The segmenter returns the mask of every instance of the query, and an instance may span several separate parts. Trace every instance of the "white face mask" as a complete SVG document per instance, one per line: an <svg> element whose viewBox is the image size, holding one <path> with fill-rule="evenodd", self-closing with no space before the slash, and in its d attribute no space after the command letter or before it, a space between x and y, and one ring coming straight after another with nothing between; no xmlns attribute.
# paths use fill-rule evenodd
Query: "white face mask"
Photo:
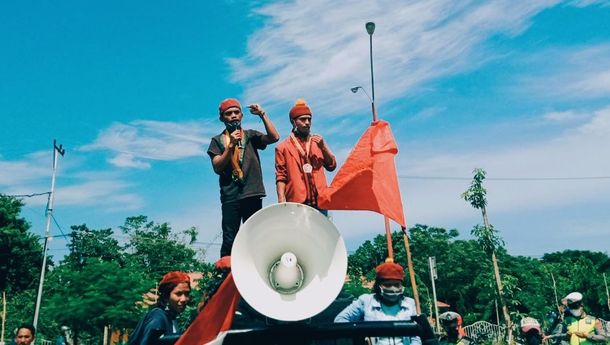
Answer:
<svg viewBox="0 0 610 345"><path fill-rule="evenodd" d="M388 287L386 288L380 288L382 298L386 301L392 303L396 303L402 296L404 291L404 287Z"/></svg>
<svg viewBox="0 0 610 345"><path fill-rule="evenodd" d="M583 311L581 307L578 307L580 308L573 310L574 309L570 309L570 313L574 316L576 317L580 317L582 315L582 311Z"/></svg>

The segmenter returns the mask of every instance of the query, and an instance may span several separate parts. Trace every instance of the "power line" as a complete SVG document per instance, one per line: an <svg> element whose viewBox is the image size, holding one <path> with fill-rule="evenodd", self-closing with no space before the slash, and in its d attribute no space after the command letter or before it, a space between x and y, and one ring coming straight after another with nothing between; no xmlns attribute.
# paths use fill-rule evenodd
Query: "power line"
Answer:
<svg viewBox="0 0 610 345"><path fill-rule="evenodd" d="M30 197L46 195L48 195L52 192L48 191L50 192L46 192L27 194L5 194L6 196L18 198Z"/></svg>
<svg viewBox="0 0 610 345"><path fill-rule="evenodd" d="M610 179L610 176L582 176L578 177L495 177L486 177L486 180L505 181L559 181L582 180L603 180ZM402 175L398 175L399 178L404 179L436 180L472 180L472 177L459 177L437 176L422 176Z"/></svg>
<svg viewBox="0 0 610 345"><path fill-rule="evenodd" d="M61 233L64 237L66 236L62 228L59 224L54 216L54 215L51 214L51 217L55 224L57 226Z"/></svg>

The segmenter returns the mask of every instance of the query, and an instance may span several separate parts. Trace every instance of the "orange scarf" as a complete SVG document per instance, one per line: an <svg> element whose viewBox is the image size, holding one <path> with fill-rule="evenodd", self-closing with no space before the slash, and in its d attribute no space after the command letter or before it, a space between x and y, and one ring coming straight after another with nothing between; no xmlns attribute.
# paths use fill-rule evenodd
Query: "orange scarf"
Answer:
<svg viewBox="0 0 610 345"><path fill-rule="evenodd" d="M241 170L241 165L243 161L243 154L245 150L245 144L246 138L245 138L243 129L239 129L241 132L242 140L243 147L239 145L235 145L234 151L231 157L232 172L232 176L233 180L239 182L243 182L244 178L244 174L242 168ZM229 133L226 129L223 134L225 149L228 149L231 137Z"/></svg>

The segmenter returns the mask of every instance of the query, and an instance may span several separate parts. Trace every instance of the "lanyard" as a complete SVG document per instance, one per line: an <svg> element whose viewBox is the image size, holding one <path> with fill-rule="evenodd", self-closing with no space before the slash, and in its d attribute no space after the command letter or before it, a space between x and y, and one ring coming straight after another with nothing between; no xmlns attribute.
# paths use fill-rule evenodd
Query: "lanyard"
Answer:
<svg viewBox="0 0 610 345"><path fill-rule="evenodd" d="M297 149L302 157L304 157L307 162L309 162L309 157L311 145L311 136L309 136L305 145L305 149L304 151L302 147L298 140L294 134L295 133L291 133L290 137L294 145Z"/></svg>
<svg viewBox="0 0 610 345"><path fill-rule="evenodd" d="M239 182L243 182L244 178L244 174L241 168L245 151L245 147L247 143L247 139L243 130L244 129L240 129L242 138L241 141L241 147L237 145L234 149L233 155L231 156L232 172L232 176L233 180ZM230 134L226 129L223 134L225 149L228 149L230 141Z"/></svg>

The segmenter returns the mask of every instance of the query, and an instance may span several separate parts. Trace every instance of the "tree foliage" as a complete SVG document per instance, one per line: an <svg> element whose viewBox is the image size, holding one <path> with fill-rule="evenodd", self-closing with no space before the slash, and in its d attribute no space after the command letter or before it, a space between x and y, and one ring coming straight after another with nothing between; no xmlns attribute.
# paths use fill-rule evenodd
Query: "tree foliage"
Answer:
<svg viewBox="0 0 610 345"><path fill-rule="evenodd" d="M477 239L464 240L459 238L459 233L456 229L449 230L418 224L408 230L411 245L418 290L422 305L422 311L429 313L433 310L433 302L428 257L435 256L438 278L435 282L438 300L450 305L449 310L458 311L464 318L465 325L482 319L496 324L498 317L502 319L502 311L496 308L496 290L494 274L489 257ZM533 316L542 322L548 314L556 309L553 286L550 273L554 271L554 276L557 281L558 300L575 290L583 293L588 311L593 315L608 319L610 315L606 305L602 273L610 274L610 259L606 253L583 251L568 251L546 254L540 259L509 255L503 247L499 247L496 252L501 270L506 303L510 308L512 321L518 321L524 315ZM384 235L380 234L365 242L348 257L348 270L351 281L359 277L370 281L374 280L374 267L383 261L387 254L386 244ZM401 232L393 232L392 237L396 262L406 267L405 250ZM350 282L345 287L346 291L356 295L359 288ZM406 293L411 294L407 276Z"/></svg>
<svg viewBox="0 0 610 345"><path fill-rule="evenodd" d="M42 247L37 236L30 232L30 224L23 218L20 215L23 203L16 198L0 194L0 291L5 291L10 294L19 292L37 285L39 275L42 262Z"/></svg>

